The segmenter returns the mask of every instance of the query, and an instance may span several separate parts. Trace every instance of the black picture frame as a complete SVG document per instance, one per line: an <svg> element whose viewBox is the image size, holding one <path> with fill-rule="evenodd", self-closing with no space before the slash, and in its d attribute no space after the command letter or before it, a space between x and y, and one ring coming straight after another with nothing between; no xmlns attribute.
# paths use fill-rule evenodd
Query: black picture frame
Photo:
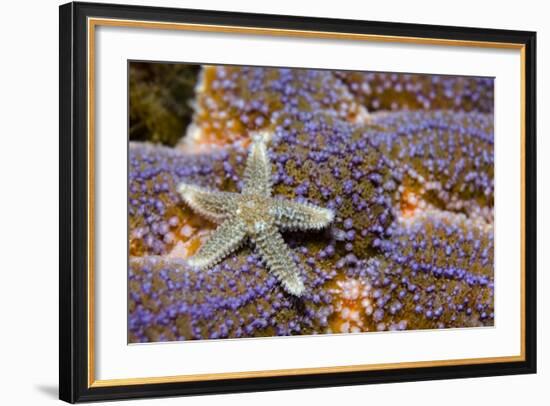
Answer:
<svg viewBox="0 0 550 406"><path fill-rule="evenodd" d="M411 24L271 15L74 2L60 6L60 27L59 38L60 60L60 104L59 108L60 138L60 251L59 298L60 334L59 351L60 355L59 398L72 403L77 402L133 398L258 391L457 378L536 373L536 32ZM88 235L87 142L88 109L87 104L87 19L90 17L266 28L412 37L420 38L519 44L524 47L525 56L524 77L525 183L524 187L525 267L524 317L525 359L515 362L394 369L357 372L346 372L215 380L210 381L159 383L95 387L88 384L88 282L86 275L88 260Z"/></svg>

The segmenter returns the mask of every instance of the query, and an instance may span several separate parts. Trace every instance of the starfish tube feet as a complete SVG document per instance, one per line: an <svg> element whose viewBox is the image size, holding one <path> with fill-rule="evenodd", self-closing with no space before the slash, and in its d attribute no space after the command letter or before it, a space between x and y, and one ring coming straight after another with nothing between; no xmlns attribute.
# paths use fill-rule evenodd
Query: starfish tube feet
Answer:
<svg viewBox="0 0 550 406"><path fill-rule="evenodd" d="M183 199L192 209L208 219L217 223L219 223L226 219L237 207L237 194L229 192L213 191L198 186L181 183L178 187L178 191Z"/></svg>
<svg viewBox="0 0 550 406"><path fill-rule="evenodd" d="M287 292L298 297L304 293L305 287L301 278L297 267L292 257L292 253L284 241L277 228L272 226L255 236L251 238L255 245L260 255L265 262L271 273L275 275Z"/></svg>
<svg viewBox="0 0 550 406"><path fill-rule="evenodd" d="M334 212L329 209L319 207L312 204L295 202L284 200L273 199L271 202L270 213L275 219L277 225L284 230L319 230L330 224L334 219Z"/></svg>
<svg viewBox="0 0 550 406"><path fill-rule="evenodd" d="M243 194L255 194L265 196L270 196L271 192L271 164L268 157L265 144L261 135L256 135L253 140L247 161L244 176L244 181Z"/></svg>
<svg viewBox="0 0 550 406"><path fill-rule="evenodd" d="M204 269L214 265L241 245L246 235L245 225L237 218L231 218L222 223L211 235L209 239L202 245L196 254L186 261L192 267Z"/></svg>

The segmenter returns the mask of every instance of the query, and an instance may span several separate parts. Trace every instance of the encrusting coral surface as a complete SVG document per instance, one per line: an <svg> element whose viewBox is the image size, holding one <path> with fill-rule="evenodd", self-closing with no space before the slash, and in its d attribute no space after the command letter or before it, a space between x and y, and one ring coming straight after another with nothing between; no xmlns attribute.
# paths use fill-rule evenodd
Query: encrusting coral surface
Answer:
<svg viewBox="0 0 550 406"><path fill-rule="evenodd" d="M359 73L265 68L203 66L196 90L193 121L175 148L144 142L130 142L129 183L129 342L141 342L437 328L491 326L494 322L493 218L494 214L492 84L490 79ZM229 211L246 210L244 197L252 184L257 186L252 196L268 197L272 203L288 202L274 209L282 217L292 207L313 209L300 224L275 220L249 209L244 217L256 219L241 228L231 225L225 242L214 245ZM259 148L265 156L264 177L247 174L247 162ZM240 245L246 235L254 234L257 225L269 237L262 243ZM251 138L260 131L270 136L259 144ZM267 255L261 244L276 246ZM214 190L220 202L207 200ZM311 224L318 214L318 227Z"/></svg>

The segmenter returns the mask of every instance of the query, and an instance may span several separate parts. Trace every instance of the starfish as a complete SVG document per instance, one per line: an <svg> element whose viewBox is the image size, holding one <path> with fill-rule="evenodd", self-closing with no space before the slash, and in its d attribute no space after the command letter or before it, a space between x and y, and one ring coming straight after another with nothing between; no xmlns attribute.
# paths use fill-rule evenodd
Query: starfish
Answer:
<svg viewBox="0 0 550 406"><path fill-rule="evenodd" d="M228 192L211 190L194 185L182 183L178 185L178 190L186 204L196 212L219 225L209 238L187 262L191 266L200 269L206 269L216 264L228 255L238 249L247 240L252 243L272 274L277 278L288 293L300 297L304 292L305 288L291 251L284 241L280 231L291 230L321 230L333 221L335 215L330 209L322 208L306 202L299 202L271 196L271 164L267 154L264 137L257 135L253 137L244 173L243 186L241 193Z"/></svg>

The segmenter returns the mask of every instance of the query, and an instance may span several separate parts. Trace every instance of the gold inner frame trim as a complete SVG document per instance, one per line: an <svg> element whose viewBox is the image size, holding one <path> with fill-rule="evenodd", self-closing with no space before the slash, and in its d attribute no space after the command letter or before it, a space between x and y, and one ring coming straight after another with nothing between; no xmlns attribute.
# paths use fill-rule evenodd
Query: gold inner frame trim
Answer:
<svg viewBox="0 0 550 406"><path fill-rule="evenodd" d="M349 33L266 28L200 24L176 23L98 18L89 18L87 24L88 59L87 63L88 97L88 268L87 276L88 294L88 388L134 385L253 378L258 378L382 370L388 370L402 368L417 368L513 362L521 362L526 360L525 333L525 134L526 129L525 116L525 45L516 43L476 41ZM95 380L95 320L94 316L95 298L94 257L94 212L95 166L95 29L98 26L123 27L190 31L307 38L349 40L439 46L452 46L520 50L520 66L521 99L520 103L521 171L521 239L520 300L520 354L512 356L474 358L409 362L302 368L184 375L100 380Z"/></svg>
<svg viewBox="0 0 550 406"><path fill-rule="evenodd" d="M102 387L126 385L133 385L155 383L170 383L200 381L208 381L220 379L237 379L261 377L271 377L290 376L314 374L327 374L341 372L351 372L388 370L395 369L397 365L400 368L414 368L438 366L445 366L468 365L505 362L518 361L522 361L521 356L506 357L478 358L452 360L423 361L396 363L391 363L360 365L341 366L314 368L284 369L261 371L252 371L206 374L183 375L156 377L134 378L99 380L94 381L91 387Z"/></svg>

